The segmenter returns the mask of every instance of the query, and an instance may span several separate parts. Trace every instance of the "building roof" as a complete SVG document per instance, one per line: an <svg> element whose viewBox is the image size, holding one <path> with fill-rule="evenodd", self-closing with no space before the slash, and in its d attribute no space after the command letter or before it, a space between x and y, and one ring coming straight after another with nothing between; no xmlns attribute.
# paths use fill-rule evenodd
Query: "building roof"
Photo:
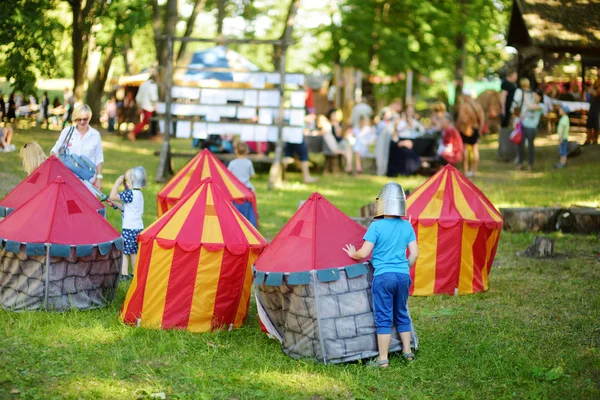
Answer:
<svg viewBox="0 0 600 400"><path fill-rule="evenodd" d="M552 51L580 53L593 53L600 50L600 4L600 0L513 0L513 6L507 42L511 46L518 48L528 46L533 46Z"/></svg>

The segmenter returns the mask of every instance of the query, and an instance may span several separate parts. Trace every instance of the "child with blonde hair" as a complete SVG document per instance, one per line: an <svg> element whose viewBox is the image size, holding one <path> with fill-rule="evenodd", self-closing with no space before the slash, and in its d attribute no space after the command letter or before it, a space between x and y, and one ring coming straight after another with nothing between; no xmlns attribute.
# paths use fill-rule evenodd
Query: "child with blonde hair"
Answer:
<svg viewBox="0 0 600 400"><path fill-rule="evenodd" d="M126 280L132 279L134 271L138 249L137 237L144 228L142 216L144 212L144 199L141 190L146 187L146 174L145 170L141 165L130 169L116 180L109 196L111 203L122 209L122 234L124 241L123 253L125 256L122 268L121 279ZM128 255L131 267L131 275L128 271L127 257ZM122 184L125 190L121 192L117 191Z"/></svg>
<svg viewBox="0 0 600 400"><path fill-rule="evenodd" d="M21 149L19 155L22 160L23 170L29 175L43 163L47 158L43 150L39 144L35 142L26 143Z"/></svg>
<svg viewBox="0 0 600 400"><path fill-rule="evenodd" d="M254 176L255 173L252 162L247 157L249 150L248 146L244 141L240 141L236 144L235 151L237 158L231 161L228 166L228 170L232 172L234 176L240 180L245 186L254 192L255 191L254 187L250 181L250 178Z"/></svg>

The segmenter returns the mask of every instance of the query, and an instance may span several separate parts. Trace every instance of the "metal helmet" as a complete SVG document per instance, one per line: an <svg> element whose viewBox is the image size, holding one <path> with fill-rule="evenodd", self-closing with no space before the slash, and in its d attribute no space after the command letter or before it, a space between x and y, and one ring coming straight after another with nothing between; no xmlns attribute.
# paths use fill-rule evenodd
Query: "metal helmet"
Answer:
<svg viewBox="0 0 600 400"><path fill-rule="evenodd" d="M137 166L130 169L126 172L126 178L130 183L132 187L137 189L146 187L146 172L143 166Z"/></svg>
<svg viewBox="0 0 600 400"><path fill-rule="evenodd" d="M375 218L383 218L384 215L397 216L406 216L406 197L403 189L400 184L393 182L389 182L383 186L376 199L375 212Z"/></svg>

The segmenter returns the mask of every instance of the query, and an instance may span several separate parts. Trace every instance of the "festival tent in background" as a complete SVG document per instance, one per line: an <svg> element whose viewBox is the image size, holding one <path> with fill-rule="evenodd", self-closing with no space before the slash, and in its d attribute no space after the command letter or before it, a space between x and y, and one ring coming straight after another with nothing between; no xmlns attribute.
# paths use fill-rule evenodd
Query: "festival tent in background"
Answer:
<svg viewBox="0 0 600 400"><path fill-rule="evenodd" d="M74 174L55 156L51 156L45 161L0 201L0 218L4 217L23 204L44 189L48 184L60 176L64 182L71 186L81 197L82 201L95 210L102 216L106 216L106 210L102 203L91 192L81 181L78 177Z"/></svg>
<svg viewBox="0 0 600 400"><path fill-rule="evenodd" d="M358 248L362 245L365 228L353 221L320 194L314 192L276 236L254 265L254 275L255 291L260 319L267 331L281 342L284 353L295 358L310 357L325 363L337 363L372 357L378 355L371 296L372 268L364 259L359 262L352 259L341 249L349 243ZM398 351L402 348L397 335L393 335L390 351ZM413 331L413 347L417 347L417 338Z"/></svg>
<svg viewBox="0 0 600 400"><path fill-rule="evenodd" d="M258 217L255 194L236 178L219 159L207 149L203 149L193 158L179 171L171 179L157 194L157 208L159 217L172 207L182 198L191 192L195 190L201 181L211 177L213 183L219 186L225 197L232 201L236 208L256 227L258 226Z"/></svg>
<svg viewBox="0 0 600 400"><path fill-rule="evenodd" d="M120 234L94 209L88 205L74 188L59 177L0 222L0 306L11 310L34 309L44 308L48 310L63 311L71 308L86 309L101 307L113 299L116 292L121 264L123 242Z"/></svg>
<svg viewBox="0 0 600 400"><path fill-rule="evenodd" d="M410 291L411 295L458 294L468 294L488 290L488 278L495 255L503 223L501 215L481 191L452 165L447 165L425 182L408 197L406 214L415 231L419 248L419 256L417 262L411 269L411 277L413 281Z"/></svg>
<svg viewBox="0 0 600 400"><path fill-rule="evenodd" d="M243 325L248 311L252 281L251 266L266 246L266 242L257 230L238 211L216 183L210 178L205 180L171 209L141 233L138 238L140 246L134 276L121 311L121 319L128 324L160 329L185 329L195 332L201 332L224 328L234 329Z"/></svg>
<svg viewBox="0 0 600 400"><path fill-rule="evenodd" d="M215 46L215 47L193 53L192 58L185 73L181 78L185 80L205 80L212 79L220 81L245 81L248 74L244 72L256 72L260 69L244 57L236 52L223 46Z"/></svg>

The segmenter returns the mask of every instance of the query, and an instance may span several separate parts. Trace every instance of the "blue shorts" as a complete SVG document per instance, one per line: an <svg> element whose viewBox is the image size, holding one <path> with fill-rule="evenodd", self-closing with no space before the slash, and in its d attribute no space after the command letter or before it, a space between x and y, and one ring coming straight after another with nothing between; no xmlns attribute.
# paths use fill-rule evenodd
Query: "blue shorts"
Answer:
<svg viewBox="0 0 600 400"><path fill-rule="evenodd" d="M409 289L411 282L410 275L392 272L388 272L374 277L372 285L373 305L377 334L391 334L393 325L395 325L398 333L407 332L411 331L411 320L408 311L407 304Z"/></svg>
<svg viewBox="0 0 600 400"><path fill-rule="evenodd" d="M137 238L142 229L123 229L122 234L124 241L123 254L138 254L138 247Z"/></svg>
<svg viewBox="0 0 600 400"><path fill-rule="evenodd" d="M568 140L562 140L559 145L559 152L560 156L566 157L568 153Z"/></svg>
<svg viewBox="0 0 600 400"><path fill-rule="evenodd" d="M297 154L301 162L302 161L309 161L307 145L303 139L302 143L293 143L285 142L285 148L284 152L286 157L294 157L294 154Z"/></svg>

